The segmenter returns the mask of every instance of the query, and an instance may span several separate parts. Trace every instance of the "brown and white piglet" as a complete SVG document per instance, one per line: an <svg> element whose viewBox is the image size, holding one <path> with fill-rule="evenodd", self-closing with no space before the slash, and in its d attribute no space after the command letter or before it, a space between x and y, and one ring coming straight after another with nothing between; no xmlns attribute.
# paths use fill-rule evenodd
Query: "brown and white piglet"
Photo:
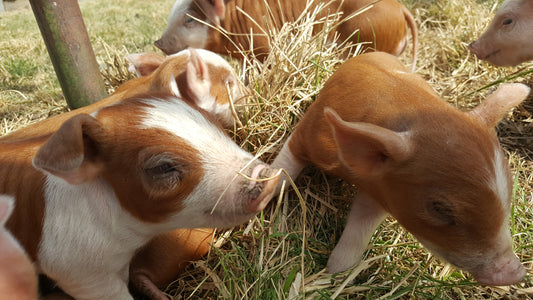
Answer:
<svg viewBox="0 0 533 300"><path fill-rule="evenodd" d="M24 128L11 134L3 139L22 139L46 136L59 129L62 123L74 116L83 113L92 113L100 108L133 96L154 93L179 96L190 104L201 106L211 114L226 127L231 126L234 121L230 108L229 101L241 101L245 94L245 89L239 82L231 66L221 57L211 52L200 49L187 49L167 57L154 53L132 54L127 57L132 65L129 70L136 72L140 78L131 80L123 84L110 96L91 105L63 114L49 118L36 125ZM164 288L175 279L184 267L174 268L176 266L184 266L187 262L198 259L208 252L210 240L205 240L205 229L178 229L175 231L166 233L149 242L134 258L135 263L130 269L132 275L130 279L131 285L143 294L152 295L152 299L164 299L164 295L157 287ZM145 256L147 261L156 256L164 258L150 264L142 263ZM175 249L173 258L168 251L169 247ZM188 238L185 240L181 238L185 233ZM201 244L194 246L193 240ZM193 254L191 248L197 249ZM137 274L143 274L140 278ZM151 285L149 281L156 283Z"/></svg>
<svg viewBox="0 0 533 300"><path fill-rule="evenodd" d="M239 50L253 51L256 57L263 59L269 51L269 42L263 31L273 27L279 29L283 26L284 22L295 22L305 10L308 0L281 1L275 0L258 1L236 0L176 0L170 14L167 26L160 39L156 41L155 45L167 54L175 53L188 47L202 48L222 54L230 54L236 57L241 57ZM417 29L413 16L404 6L394 0L383 0L376 2L372 0L336 0L330 2L321 12L321 16L340 12L346 17L373 3L373 7L362 13L351 18L344 20L337 30L341 41L348 40L353 43L364 42L363 48L387 52L396 55L401 54L407 45L407 27L411 30L413 37L413 65L416 64ZM309 11L318 6L321 1L312 1L310 5ZM223 35L220 30L228 33Z"/></svg>
<svg viewBox="0 0 533 300"><path fill-rule="evenodd" d="M177 228L208 228L232 226L246 221L267 204L273 193L277 180L273 170L236 145L223 131L213 115L200 107L203 100L214 100L227 94L226 82L223 94L205 90L211 86L205 82L206 77L196 76L200 82L191 90L198 94L187 100L166 94L150 94L108 102L108 106L70 112L69 119L56 118L43 124L35 124L22 134L14 133L0 139L0 193L12 195L16 198L16 206L7 226L37 264L39 271L52 279L67 293L77 299L132 299L127 288L129 264L136 252L154 238ZM170 84L177 85L175 77L168 77ZM254 181L270 176L274 178L261 182ZM249 175L251 181L238 174ZM129 92L119 88L118 92Z"/></svg>
<svg viewBox="0 0 533 300"><path fill-rule="evenodd" d="M487 29L476 41L472 42L469 46L470 51L476 55L479 59L485 60L497 66L513 66L533 59L533 1L529 0L506 0L497 11L494 18L489 25Z"/></svg>
<svg viewBox="0 0 533 300"><path fill-rule="evenodd" d="M38 300L37 281L37 276L33 265L23 249L16 240L4 226L11 214L13 209L14 201L12 197L4 195L0 195L0 298L5 299L30 300Z"/></svg>
<svg viewBox="0 0 533 300"><path fill-rule="evenodd" d="M529 88L520 84L504 84L475 109L469 112L463 112L441 100L422 78L407 71L397 58L388 54L376 52L354 57L339 67L327 82L271 166L286 169L294 179L305 165L315 165L356 185L359 193L352 204L345 229L328 262L328 271L332 273L343 271L359 262L374 230L387 215L391 215L433 253L468 271L481 283L491 285L507 285L519 282L525 274L525 270L513 252L509 224L512 184L507 159L499 144L494 127L509 109L519 104L529 94Z"/></svg>

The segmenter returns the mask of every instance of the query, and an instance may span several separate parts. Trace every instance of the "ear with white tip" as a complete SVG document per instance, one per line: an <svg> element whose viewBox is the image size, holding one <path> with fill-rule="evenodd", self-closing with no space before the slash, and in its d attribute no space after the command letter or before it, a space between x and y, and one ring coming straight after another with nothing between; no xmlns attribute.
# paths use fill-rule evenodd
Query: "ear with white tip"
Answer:
<svg viewBox="0 0 533 300"><path fill-rule="evenodd" d="M385 170L385 165L392 160L397 162L406 160L412 153L411 144L408 137L404 134L399 133L373 124L360 122L347 122L341 119L337 113L330 108L324 108L324 114L327 121L331 127L338 149L338 154L341 162L359 176L380 176Z"/></svg>
<svg viewBox="0 0 533 300"><path fill-rule="evenodd" d="M190 96L195 102L198 106L207 110L215 104L213 97L210 97L210 92L211 84L209 76L207 64L205 62L195 49L189 48L190 55L188 65L187 63L186 80L188 89Z"/></svg>
<svg viewBox="0 0 533 300"><path fill-rule="evenodd" d="M13 197L6 195L0 195L0 226L6 225L5 224L9 218L13 210L14 206L14 201Z"/></svg>
<svg viewBox="0 0 533 300"><path fill-rule="evenodd" d="M530 92L530 88L524 84L514 83L506 83L499 86L497 90L487 97L484 102L468 113L470 115L483 123L490 128L495 127L497 124L505 115L510 109L516 106L526 99Z"/></svg>
<svg viewBox="0 0 533 300"><path fill-rule="evenodd" d="M134 54L129 54L126 58L130 63L129 68L128 66L128 71L136 73L137 77L147 76L154 72L161 64L165 59L165 57L159 54L153 53L138 53Z"/></svg>
<svg viewBox="0 0 533 300"><path fill-rule="evenodd" d="M47 141L39 150L33 159L33 164L35 168L45 171L53 175L61 178L73 185L81 184L94 179L99 175L103 165L98 159L99 152L98 145L98 141L103 133L103 129L96 119L89 115L85 114L81 114L74 117L65 122Z"/></svg>

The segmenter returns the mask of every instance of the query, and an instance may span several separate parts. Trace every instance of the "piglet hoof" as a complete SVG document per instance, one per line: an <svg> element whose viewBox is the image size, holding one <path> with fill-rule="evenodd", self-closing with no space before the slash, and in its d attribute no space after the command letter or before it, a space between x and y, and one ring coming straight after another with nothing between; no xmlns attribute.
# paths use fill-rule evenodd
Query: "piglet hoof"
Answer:
<svg viewBox="0 0 533 300"><path fill-rule="evenodd" d="M247 187L249 191L250 195L250 199L247 208L249 212L255 213L259 212L265 208L274 195L276 191L276 187L281 175L280 170L268 168L267 166L263 165L258 165L252 170L251 179L252 180Z"/></svg>
<svg viewBox="0 0 533 300"><path fill-rule="evenodd" d="M328 260L327 267L327 273L333 274L343 272L347 270L357 264L361 261L361 255L355 255L355 251L349 251L352 249L343 250L345 249L340 249L337 246L333 251Z"/></svg>
<svg viewBox="0 0 533 300"><path fill-rule="evenodd" d="M170 298L157 287L147 275L140 273L131 275L130 281L136 291L137 291L148 297L149 299L154 300L169 300Z"/></svg>

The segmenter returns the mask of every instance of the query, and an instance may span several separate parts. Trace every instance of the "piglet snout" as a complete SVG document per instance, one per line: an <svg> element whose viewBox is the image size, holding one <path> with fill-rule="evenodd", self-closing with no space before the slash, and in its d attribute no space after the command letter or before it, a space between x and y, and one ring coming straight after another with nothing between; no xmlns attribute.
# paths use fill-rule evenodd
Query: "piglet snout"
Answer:
<svg viewBox="0 0 533 300"><path fill-rule="evenodd" d="M477 281L482 284L496 286L508 285L515 284L521 281L527 272L513 252L508 255L506 255L499 258L489 266L482 270L477 274L473 274Z"/></svg>
<svg viewBox="0 0 533 300"><path fill-rule="evenodd" d="M170 55L174 53L168 53L170 52L164 44L163 39L158 39L160 40L156 40L154 43L155 46L167 55Z"/></svg>
<svg viewBox="0 0 533 300"><path fill-rule="evenodd" d="M245 188L247 193L250 195L249 201L247 205L247 211L254 213L259 212L264 209L275 193L277 184L280 178L281 173L279 170L270 168L262 164L254 166L251 172L250 179Z"/></svg>
<svg viewBox="0 0 533 300"><path fill-rule="evenodd" d="M477 57L481 59L481 54L478 47L476 43L478 41L472 41L468 46L469 50Z"/></svg>

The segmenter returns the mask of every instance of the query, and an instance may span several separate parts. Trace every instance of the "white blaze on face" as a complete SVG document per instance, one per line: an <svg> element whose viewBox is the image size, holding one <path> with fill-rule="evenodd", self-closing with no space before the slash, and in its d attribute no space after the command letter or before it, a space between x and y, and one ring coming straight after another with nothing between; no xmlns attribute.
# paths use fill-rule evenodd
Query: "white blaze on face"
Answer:
<svg viewBox="0 0 533 300"><path fill-rule="evenodd" d="M228 226L228 222L236 224L247 221L246 214L243 209L242 195L236 194L243 188L238 184L243 180L239 176L236 180L237 173L241 168L254 159L252 155L244 151L228 137L216 126L204 117L201 113L178 98L162 100L153 99L146 102L154 106L146 108L146 116L141 124L140 128L157 128L170 132L184 140L199 153L204 174L200 182L183 203L183 209L172 218L174 227L207 227ZM224 192L224 196L218 205L213 215L209 215L219 198ZM225 191L230 183L232 188Z"/></svg>

